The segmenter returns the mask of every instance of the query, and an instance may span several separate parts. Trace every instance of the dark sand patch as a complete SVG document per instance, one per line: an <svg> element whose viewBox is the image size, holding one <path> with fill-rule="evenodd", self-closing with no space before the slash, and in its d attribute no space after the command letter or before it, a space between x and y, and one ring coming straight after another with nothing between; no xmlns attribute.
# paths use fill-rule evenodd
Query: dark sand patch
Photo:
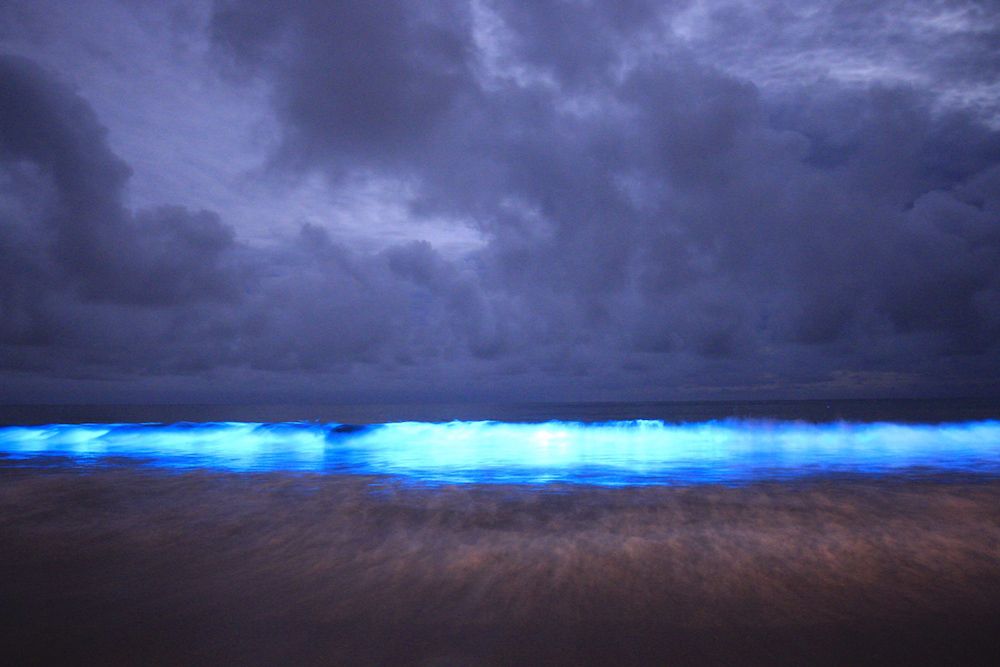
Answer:
<svg viewBox="0 0 1000 667"><path fill-rule="evenodd" d="M122 463L98 468L28 467L0 464L0 555L3 626L0 637L14 663L143 664L233 663L252 664L775 664L915 663L1000 664L1000 482L969 479L832 479L742 487L637 488L461 486L422 489L381 478L324 475L178 473Z"/></svg>

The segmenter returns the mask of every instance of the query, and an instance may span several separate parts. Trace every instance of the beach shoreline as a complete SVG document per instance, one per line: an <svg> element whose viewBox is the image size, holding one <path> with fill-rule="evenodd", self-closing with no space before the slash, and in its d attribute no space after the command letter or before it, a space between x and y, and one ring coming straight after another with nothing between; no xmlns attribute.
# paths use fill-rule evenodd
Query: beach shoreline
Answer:
<svg viewBox="0 0 1000 667"><path fill-rule="evenodd" d="M5 573L2 640L15 663L200 664L223 662L325 664L770 664L956 660L962 664L995 662L1000 650L1000 483L991 477L828 477L732 487L713 485L607 488L567 485L417 485L392 478L324 474L179 472L114 459L82 467L50 459L33 466L7 460L0 464L0 563Z"/></svg>

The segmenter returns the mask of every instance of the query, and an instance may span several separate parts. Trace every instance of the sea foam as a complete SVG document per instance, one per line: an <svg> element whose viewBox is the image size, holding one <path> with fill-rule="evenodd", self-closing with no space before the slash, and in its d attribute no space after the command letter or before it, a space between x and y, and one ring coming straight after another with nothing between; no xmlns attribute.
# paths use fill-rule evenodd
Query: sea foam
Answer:
<svg viewBox="0 0 1000 667"><path fill-rule="evenodd" d="M543 423L475 422L403 422L356 426L302 422L288 423L68 424L0 427L0 451L13 461L29 461L41 456L62 456L82 465L97 464L119 457L167 467L257 471L328 472L400 476L427 483L544 483L555 482L612 485L690 483L742 483L763 479L787 479L819 474L964 473L1000 474L1000 421L984 421L946 424L757 422L736 420L678 424L649 420L589 423L552 421Z"/></svg>

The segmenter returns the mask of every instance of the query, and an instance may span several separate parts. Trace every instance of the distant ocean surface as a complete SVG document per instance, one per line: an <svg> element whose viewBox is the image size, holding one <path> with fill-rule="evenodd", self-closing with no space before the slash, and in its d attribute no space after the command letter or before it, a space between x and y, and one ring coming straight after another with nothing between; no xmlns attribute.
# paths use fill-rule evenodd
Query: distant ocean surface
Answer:
<svg viewBox="0 0 1000 667"><path fill-rule="evenodd" d="M16 466L62 461L74 465L99 465L123 459L169 468L201 468L242 472L313 472L358 475L387 475L430 484L477 483L534 484L565 483L613 486L710 483L735 484L828 475L1000 475L1000 423L995 405L987 401L783 401L728 403L567 404L487 406L347 406L343 407L237 406L39 406L8 408L0 434L0 455Z"/></svg>
<svg viewBox="0 0 1000 667"><path fill-rule="evenodd" d="M705 401L565 403L291 405L0 405L0 425L19 425L65 423L81 423L270 422L312 421L364 424L406 421L473 421L492 420L514 422L574 421L593 422L645 419L679 423L729 419L804 421L817 423L838 421L928 423L955 422L1000 419L1000 399L872 399L828 400Z"/></svg>

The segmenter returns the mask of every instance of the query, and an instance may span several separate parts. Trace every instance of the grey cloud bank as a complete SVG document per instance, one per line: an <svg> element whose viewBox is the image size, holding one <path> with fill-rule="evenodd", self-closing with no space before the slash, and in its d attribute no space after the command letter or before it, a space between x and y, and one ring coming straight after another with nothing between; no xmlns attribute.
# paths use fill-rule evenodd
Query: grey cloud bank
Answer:
<svg viewBox="0 0 1000 667"><path fill-rule="evenodd" d="M84 28L46 23L44 8L14 1L0 11L0 88L0 401L62 400L606 400L750 397L1000 395L1000 133L997 129L998 10L981 3L899 3L885 10L844 2L806 12L801 4L521 2L333 3L248 1L180 4L159 11L170 40L202 45L204 77L257 100L275 130L259 168L240 176L273 193L318 178L332 209L376 184L414 229L409 239L365 245L328 219L275 218L270 242L262 242L227 198L162 205L129 199L131 166L115 150L115 124L94 111L122 105L48 57L52 41L78 39ZM150 151L141 169L161 163L165 174L184 168L183 159ZM482 241L459 252L445 247L448 229ZM104 10L115 3L83 3L80 18L129 16ZM224 163L227 145L207 142L205 164ZM107 58L83 55L87 65L113 77ZM230 174L200 170L213 193ZM172 130L168 119L147 127L149 138ZM379 216L366 213L372 236L379 236ZM245 100L233 99L232 113L243 119Z"/></svg>

